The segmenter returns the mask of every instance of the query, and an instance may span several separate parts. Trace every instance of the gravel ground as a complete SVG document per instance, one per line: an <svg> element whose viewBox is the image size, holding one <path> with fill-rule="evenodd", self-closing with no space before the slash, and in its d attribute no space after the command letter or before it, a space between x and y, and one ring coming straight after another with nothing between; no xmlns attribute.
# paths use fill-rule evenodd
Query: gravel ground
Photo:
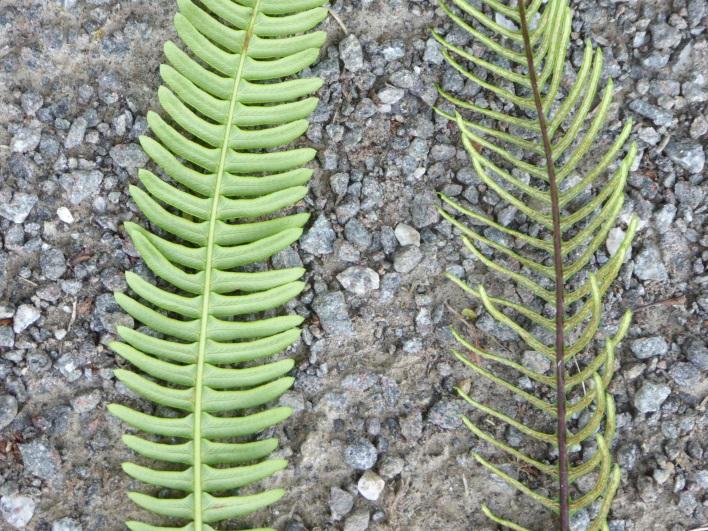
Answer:
<svg viewBox="0 0 708 531"><path fill-rule="evenodd" d="M292 466L277 479L290 490L282 504L251 519L286 530L491 530L477 509L482 499L496 507L515 506L527 522L543 522L537 508L482 471L468 455L479 443L459 425L458 414L466 409L451 390L472 378L448 355L452 342L447 326L469 302L443 278L446 271L498 285L499 281L460 249L456 236L434 210L438 190L493 212L506 223L518 225L522 219L479 183L451 125L432 116L436 82L471 99L485 96L447 67L427 31L432 26L451 29L431 0L337 0L333 7L350 31L347 36L332 18L324 24L330 39L314 71L326 81L307 141L321 151L308 205L314 214L312 227L298 247L276 256L276 264L306 264L310 288L292 308L310 318L297 354L296 385L282 400L297 412L278 432ZM145 113L156 106L161 43L173 36L170 20L176 6L169 0L0 0L0 461L0 529L119 531L125 518L140 515L123 493L135 487L118 466L131 455L118 441L124 428L105 411L110 401L137 402L111 375L117 360L105 346L117 324L132 322L119 311L110 293L124 289L123 270L142 267L120 225L139 216L126 191L145 159L135 141L146 130ZM708 522L708 430L706 412L708 357L703 324L708 317L705 153L708 64L705 0L575 0L574 43L590 37L606 48L606 73L618 87L608 134L633 115L640 157L631 175L624 221L633 210L641 219L641 232L606 307L606 326L611 329L624 307L636 309L636 319L621 350L613 391L618 405L618 436L613 450L623 468L622 486L614 507L611 530L688 530ZM482 313L472 327L513 345L516 339ZM512 411L520 407L504 395L492 395L485 384L478 395ZM504 429L496 434L514 445L519 433ZM584 529L585 512L576 519L576 530Z"/></svg>

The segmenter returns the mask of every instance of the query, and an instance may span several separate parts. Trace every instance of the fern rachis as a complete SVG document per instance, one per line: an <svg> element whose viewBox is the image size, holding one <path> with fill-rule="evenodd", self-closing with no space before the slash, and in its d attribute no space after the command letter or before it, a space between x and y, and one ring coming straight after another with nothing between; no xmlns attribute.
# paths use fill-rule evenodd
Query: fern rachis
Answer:
<svg viewBox="0 0 708 531"><path fill-rule="evenodd" d="M550 465L495 438L466 417L464 422L475 435L506 455L554 480L558 493L557 499L541 494L481 456L474 455L481 465L558 515L558 528L569 531L571 514L590 507L596 512L591 529L607 529L606 518L619 481L619 468L612 464L609 450L615 430L614 403L606 391L614 372L615 348L630 324L629 311L620 322L617 333L596 355L591 352L601 321L602 297L617 275L638 224L633 218L621 247L596 273L581 277L617 220L623 203L623 189L636 149L633 144L624 159L591 199L576 207L582 193L591 190L608 171L629 137L631 122L625 126L614 143L573 186L566 185L570 176L579 174L608 115L612 94L611 80L594 111L590 112L598 91L602 67L602 53L587 45L582 66L564 99L559 98L569 43L572 15L567 0L520 0L515 7L496 0L482 0L491 15L466 0L440 0L440 5L453 22L487 49L488 54L481 57L470 53L434 32L448 63L466 78L488 90L500 102L493 107L467 102L439 89L446 104L456 108L453 112L438 108L440 114L456 122L475 170L487 187L548 233L548 240L514 230L444 196L442 215L463 233L465 246L480 263L513 281L519 290L528 294L522 301L488 295L483 286L473 287L453 276L452 280L477 299L490 315L513 330L531 348L550 360L553 374L540 373L502 355L480 349L454 330L455 338L479 360L477 364L455 350L456 356L477 374L531 404L555 423L554 433L536 429L461 392L463 398L482 413L516 429L534 441L552 445L558 452L557 464ZM495 374L495 365L514 370L548 392L540 397ZM570 462L569 448L594 437L597 446L593 457L579 464ZM517 242L513 245L472 228L452 215L456 212ZM573 486L580 477L596 473L597 486L573 500ZM492 521L512 529L525 529L483 506L483 511ZM584 412L590 419L581 426L572 420ZM537 328L551 334L552 339L538 338ZM477 121L461 117L463 112L479 117ZM501 258L489 258L490 250ZM604 435L596 434L604 423ZM534 297L540 304L527 303Z"/></svg>
<svg viewBox="0 0 708 531"><path fill-rule="evenodd" d="M275 439L241 441L279 423L291 414L288 408L261 409L292 386L293 379L285 375L294 365L289 359L258 365L254 363L283 351L297 339L302 318L295 315L239 320L283 305L303 290L302 269L246 272L237 268L266 260L298 239L309 216L298 214L261 219L303 199L312 171L301 167L315 157L314 150L302 148L274 152L302 135L318 100L310 96L322 83L315 79L277 80L297 73L315 61L326 36L323 32L306 33L325 18L324 0L300 0L284 3L278 0L180 0L174 27L191 56L169 41L164 50L170 65L163 65L159 100L173 124L151 112L147 120L157 139L141 138L142 147L165 175L163 179L144 169L139 174L146 191L131 186L131 195L148 220L167 234L167 238L131 222L125 228L149 268L168 288L164 289L130 272L126 276L128 285L139 299L116 293L116 300L127 312L157 335L119 327L120 341L111 347L146 376L119 368L117 378L139 395L182 414L163 418L112 404L111 412L134 428L163 438L156 441L128 434L123 440L140 455L174 464L181 469L162 470L126 463L123 469L138 481L184 493L170 499L131 492L132 501L154 513L188 522L178 529L200 531L212 529L209 524L242 516L274 502L284 494L281 489L241 496L235 491L274 474L287 464L281 459L263 460L278 446ZM176 529L129 521L133 530ZM236 411L240 416L221 416Z"/></svg>

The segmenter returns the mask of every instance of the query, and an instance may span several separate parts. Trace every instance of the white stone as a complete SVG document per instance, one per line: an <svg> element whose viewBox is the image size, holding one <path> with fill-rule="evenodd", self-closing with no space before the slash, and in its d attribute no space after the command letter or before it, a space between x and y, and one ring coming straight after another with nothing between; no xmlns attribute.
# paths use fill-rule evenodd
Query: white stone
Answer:
<svg viewBox="0 0 708 531"><path fill-rule="evenodd" d="M17 335L22 332L35 322L42 316L38 309L31 305L21 305L15 314L13 322L13 329Z"/></svg>
<svg viewBox="0 0 708 531"><path fill-rule="evenodd" d="M71 518L67 517L60 520L56 521L52 524L52 531L82 531L82 526L77 521Z"/></svg>
<svg viewBox="0 0 708 531"><path fill-rule="evenodd" d="M337 276L337 279L346 290L357 295L364 295L372 290L379 289L380 283L380 279L378 273L369 268L353 266L345 270Z"/></svg>
<svg viewBox="0 0 708 531"><path fill-rule="evenodd" d="M0 500L0 512L6 523L18 529L24 529L33 517L36 505L33 499L16 494L14 495L3 496Z"/></svg>
<svg viewBox="0 0 708 531"><path fill-rule="evenodd" d="M360 494L365 498L372 501L378 500L385 486L385 482L378 474L368 469L360 478L357 486Z"/></svg>
<svg viewBox="0 0 708 531"><path fill-rule="evenodd" d="M61 207L57 210L57 214L60 220L68 224L72 224L75 220L71 212L67 207Z"/></svg>
<svg viewBox="0 0 708 531"><path fill-rule="evenodd" d="M379 99L383 104L392 105L398 102L404 97L405 93L403 89L395 87L387 87L379 91L378 95Z"/></svg>
<svg viewBox="0 0 708 531"><path fill-rule="evenodd" d="M609 231L608 238L606 242L606 246L610 256L614 256L617 252L619 248L624 240L626 233L622 229L618 228L614 228Z"/></svg>

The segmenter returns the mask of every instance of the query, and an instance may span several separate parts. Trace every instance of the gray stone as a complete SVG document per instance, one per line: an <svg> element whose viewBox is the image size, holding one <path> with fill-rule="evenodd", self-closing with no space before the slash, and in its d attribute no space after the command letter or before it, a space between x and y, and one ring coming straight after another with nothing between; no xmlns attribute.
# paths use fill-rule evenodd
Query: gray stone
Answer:
<svg viewBox="0 0 708 531"><path fill-rule="evenodd" d="M354 218L354 219L349 220L345 226L345 231L344 231L346 239L361 251L366 251L370 246L372 242L372 237L367 229L358 219Z"/></svg>
<svg viewBox="0 0 708 531"><path fill-rule="evenodd" d="M606 243L606 247L610 255L610 256L614 256L617 252L624 241L626 234L622 229L617 227L612 229L609 231Z"/></svg>
<svg viewBox="0 0 708 531"><path fill-rule="evenodd" d="M20 334L40 318L41 314L39 310L32 305L24 304L18 308L15 314L13 322L13 329L16 334Z"/></svg>
<svg viewBox="0 0 708 531"><path fill-rule="evenodd" d="M634 355L639 359L647 359L658 356L663 356L667 354L670 347L663 337L657 336L652 336L633 340L630 343L630 348Z"/></svg>
<svg viewBox="0 0 708 531"><path fill-rule="evenodd" d="M370 518L370 514L368 509L360 509L346 519L344 526L343 531L365 531L369 528Z"/></svg>
<svg viewBox="0 0 708 531"><path fill-rule="evenodd" d="M346 241L340 241L336 246L336 255L338 259L344 262L355 263L359 262L361 254L359 250L350 243Z"/></svg>
<svg viewBox="0 0 708 531"><path fill-rule="evenodd" d="M430 157L435 161L447 161L453 159L456 155L456 147L448 144L437 144L432 147L430 154Z"/></svg>
<svg viewBox="0 0 708 531"><path fill-rule="evenodd" d="M27 115L32 116L41 108L44 102L43 98L39 93L33 92L28 91L23 93L21 97L21 104L22 108Z"/></svg>
<svg viewBox="0 0 708 531"><path fill-rule="evenodd" d="M65 256L62 251L56 248L51 248L42 252L40 258L40 267L43 275L50 280L57 280L63 276L67 269Z"/></svg>
<svg viewBox="0 0 708 531"><path fill-rule="evenodd" d="M700 369L692 363L688 362L678 362L672 364L670 369L669 374L673 381L677 383L680 386L686 388L692 388L698 385L701 381Z"/></svg>
<svg viewBox="0 0 708 531"><path fill-rule="evenodd" d="M358 103L354 114L355 118L361 121L365 120L373 116L377 113L378 109L375 103L369 98L364 98Z"/></svg>
<svg viewBox="0 0 708 531"><path fill-rule="evenodd" d="M83 529L80 523L72 518L66 517L60 520L53 522L52 526L51 531L82 531Z"/></svg>
<svg viewBox="0 0 708 531"><path fill-rule="evenodd" d="M304 251L317 256L324 256L333 252L333 244L336 238L336 235L329 221L323 213L317 219L310 229L301 240L300 246Z"/></svg>
<svg viewBox="0 0 708 531"><path fill-rule="evenodd" d="M33 499L19 494L14 494L0 497L0 513L7 524L18 529L24 529L32 519L34 515L36 505Z"/></svg>
<svg viewBox="0 0 708 531"><path fill-rule="evenodd" d="M694 174L701 173L705 165L705 153L703 148L700 143L687 141L677 141L668 143L666 148L666 152L670 159L677 164L690 173Z"/></svg>
<svg viewBox="0 0 708 531"><path fill-rule="evenodd" d="M422 412L417 409L409 414L399 419L401 430L401 434L409 441L416 441L421 437L423 430L423 425Z"/></svg>
<svg viewBox="0 0 708 531"><path fill-rule="evenodd" d="M676 47L681 41L681 33L673 27L663 22L651 25L650 24L650 29L652 37L652 43L656 49L670 49Z"/></svg>
<svg viewBox="0 0 708 531"><path fill-rule="evenodd" d="M398 245L398 241L396 237L395 232L391 227L385 225L381 228L380 237L381 245L383 250L386 255L389 255L394 252Z"/></svg>
<svg viewBox="0 0 708 531"><path fill-rule="evenodd" d="M19 224L24 222L29 215L38 200L37 196L33 194L28 194L17 192L10 198L1 196L5 194L0 194L0 216L13 222Z"/></svg>
<svg viewBox="0 0 708 531"><path fill-rule="evenodd" d="M647 56L641 61L644 66L648 69L657 70L662 69L667 66L669 61L670 57L669 53L654 51Z"/></svg>
<svg viewBox="0 0 708 531"><path fill-rule="evenodd" d="M634 272L637 277L642 280L647 280L664 281L668 279L668 275L659 250L653 243L646 243L644 248L635 259L635 267Z"/></svg>
<svg viewBox="0 0 708 531"><path fill-rule="evenodd" d="M670 227L674 219L677 212L677 208L672 204L665 204L655 215L655 222L654 224L657 232L662 233L666 232Z"/></svg>
<svg viewBox="0 0 708 531"><path fill-rule="evenodd" d="M708 348L703 340L697 339L691 339L683 346L689 361L704 371L708 371Z"/></svg>
<svg viewBox="0 0 708 531"><path fill-rule="evenodd" d="M405 93L403 89L395 87L386 87L378 92L378 97L381 103L391 105L397 103L404 97Z"/></svg>
<svg viewBox="0 0 708 531"><path fill-rule="evenodd" d="M655 128L651 127L647 127L641 129L638 135L640 139L650 145L655 145L659 143L661 139L661 135L657 132Z"/></svg>
<svg viewBox="0 0 708 531"><path fill-rule="evenodd" d="M674 189L674 194L682 206L692 209L696 209L704 204L705 195L704 188L700 186L695 186L689 182L680 181L675 184Z"/></svg>
<svg viewBox="0 0 708 531"><path fill-rule="evenodd" d="M349 336L353 335L353 330L344 295L341 291L336 291L322 294L317 296L313 303L313 309L318 316L322 327L328 335L337 336Z"/></svg>
<svg viewBox="0 0 708 531"><path fill-rule="evenodd" d="M307 528L300 521L296 520L290 520L286 523L285 527L285 531L307 531Z"/></svg>
<svg viewBox="0 0 708 531"><path fill-rule="evenodd" d="M303 266L303 264L297 251L291 246L281 251L272 257L272 263L274 267L278 269L295 268L299 268Z"/></svg>
<svg viewBox="0 0 708 531"><path fill-rule="evenodd" d="M41 442L36 440L28 443L19 445L21 455L25 470L30 474L41 478L45 480L51 480L56 477L58 470L58 455Z"/></svg>
<svg viewBox="0 0 708 531"><path fill-rule="evenodd" d="M432 225L438 222L440 218L433 195L425 193L423 194L416 194L413 199L411 209L411 215L413 226L419 229Z"/></svg>
<svg viewBox="0 0 708 531"><path fill-rule="evenodd" d="M4 325L0 325L0 347L12 348L14 345L14 332L12 327Z"/></svg>
<svg viewBox="0 0 708 531"><path fill-rule="evenodd" d="M134 143L129 144L120 144L113 147L110 151L110 156L117 165L130 171L133 171L145 165L148 161L148 157L139 145Z"/></svg>
<svg viewBox="0 0 708 531"><path fill-rule="evenodd" d="M348 188L350 176L346 173L338 173L330 176L330 186L333 192L339 196L344 196L346 193Z"/></svg>
<svg viewBox="0 0 708 531"><path fill-rule="evenodd" d="M0 430L2 430L10 424L16 418L18 411L18 406L17 401L13 395L0 395Z"/></svg>
<svg viewBox="0 0 708 531"><path fill-rule="evenodd" d="M71 401L72 408L78 413L80 414L89 412L95 409L100 402L101 398L101 392L97 390L78 396Z"/></svg>
<svg viewBox="0 0 708 531"><path fill-rule="evenodd" d="M366 499L372 501L377 501L379 498L385 487L385 481L377 474L371 470L367 470L358 481L357 486L359 493Z"/></svg>
<svg viewBox="0 0 708 531"><path fill-rule="evenodd" d="M359 40L356 35L350 34L340 42L339 47L340 56L346 69L352 72L356 72L364 68L364 63L363 50Z"/></svg>
<svg viewBox="0 0 708 531"><path fill-rule="evenodd" d="M670 126L673 120L673 114L669 111L648 103L642 100L633 100L629 105L630 109L638 114L651 120L658 126Z"/></svg>
<svg viewBox="0 0 708 531"><path fill-rule="evenodd" d="M349 466L357 470L369 470L375 466L378 456L376 448L369 440L362 437L357 439L345 447L344 454L344 460Z"/></svg>
<svg viewBox="0 0 708 531"><path fill-rule="evenodd" d="M433 64L439 65L443 63L444 57L441 51L439 43L432 37L427 40L423 59L426 62Z"/></svg>
<svg viewBox="0 0 708 531"><path fill-rule="evenodd" d="M394 269L400 273L410 273L421 261L423 257L422 251L417 246L412 245L410 246L404 247L397 251L394 258Z"/></svg>
<svg viewBox="0 0 708 531"><path fill-rule="evenodd" d="M383 458L383 459L379 467L379 472L384 479L392 479L399 475L403 471L404 465L404 461L399 457L391 456L387 456Z"/></svg>
<svg viewBox="0 0 708 531"><path fill-rule="evenodd" d="M668 385L662 384L657 384L647 381L642 386L637 392L634 397L634 407L641 413L649 413L658 411L663 403L664 403L671 393L671 389Z"/></svg>
<svg viewBox="0 0 708 531"><path fill-rule="evenodd" d="M337 487L332 487L330 491L329 507L335 520L338 520L350 513L354 505L354 496L348 492Z"/></svg>
<svg viewBox="0 0 708 531"><path fill-rule="evenodd" d="M708 90L706 90L706 81L703 74L698 74L693 80L685 83L681 86L682 96L686 99L687 103L692 104L702 103L708 100Z"/></svg>
<svg viewBox="0 0 708 531"><path fill-rule="evenodd" d="M514 341L518 339L517 335L513 330L495 319L487 313L486 313L477 320L476 325L480 330L500 341Z"/></svg>
<svg viewBox="0 0 708 531"><path fill-rule="evenodd" d="M697 139L708 133L708 120L700 114L699 116L694 119L691 125L689 132L692 139Z"/></svg>
<svg viewBox="0 0 708 531"><path fill-rule="evenodd" d="M379 276L376 272L369 268L354 266L345 270L337 276L337 279L346 290L357 295L364 295L369 292L379 288L380 281Z"/></svg>
<svg viewBox="0 0 708 531"><path fill-rule="evenodd" d="M570 531L586 531L589 527L591 523L591 518L587 510L582 510L572 515L570 523Z"/></svg>
<svg viewBox="0 0 708 531"><path fill-rule="evenodd" d="M66 192L70 203L76 205L88 198L93 198L100 189L104 177L102 172L95 170L77 170L72 172L65 174L60 177L60 183Z"/></svg>
<svg viewBox="0 0 708 531"><path fill-rule="evenodd" d="M462 404L460 400L455 400L443 399L436 403L430 410L428 414L428 421L445 430L454 430L459 429L462 425L461 414L462 416Z"/></svg>
<svg viewBox="0 0 708 531"><path fill-rule="evenodd" d="M401 223L396 226L395 231L396 240L397 239L401 246L407 246L411 245L419 247L421 239L420 234L416 229L404 223Z"/></svg>
<svg viewBox="0 0 708 531"><path fill-rule="evenodd" d="M35 126L21 127L13 137L11 143L11 151L18 153L25 153L34 151L38 146L41 140L41 127Z"/></svg>
<svg viewBox="0 0 708 531"><path fill-rule="evenodd" d="M695 473L695 480L698 485L705 490L708 490L708 469L704 470L700 470Z"/></svg>
<svg viewBox="0 0 708 531"><path fill-rule="evenodd" d="M380 51L384 58L387 62L391 62L404 57L405 55L405 46L404 42L400 41L395 41L393 42L385 43Z"/></svg>
<svg viewBox="0 0 708 531"><path fill-rule="evenodd" d="M88 124L87 120L83 117L78 117L72 124L64 143L65 148L70 149L77 147L83 142Z"/></svg>
<svg viewBox="0 0 708 531"><path fill-rule="evenodd" d="M527 368L539 374L545 374L549 372L551 368L551 361L541 353L536 351L525 351L522 357L522 365Z"/></svg>

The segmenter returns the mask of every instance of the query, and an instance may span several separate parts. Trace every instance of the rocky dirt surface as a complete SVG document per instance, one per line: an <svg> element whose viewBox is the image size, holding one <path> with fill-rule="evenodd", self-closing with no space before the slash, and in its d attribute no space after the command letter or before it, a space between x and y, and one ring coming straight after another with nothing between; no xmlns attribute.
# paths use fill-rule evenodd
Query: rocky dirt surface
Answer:
<svg viewBox="0 0 708 531"><path fill-rule="evenodd" d="M514 413L520 405L473 378L448 354L453 342L447 327L467 305L479 309L443 278L446 271L499 288L499 280L460 248L457 236L435 211L437 190L496 215L501 223L520 226L524 219L479 182L451 124L434 116L435 83L479 102L487 96L445 65L428 29L452 30L431 0L337 0L332 6L349 31L348 36L331 17L324 25L330 38L314 71L326 81L307 141L321 151L308 205L314 222L299 246L278 256L275 264L304 264L308 270L309 290L291 307L309 318L297 356L296 387L281 400L297 412L278 432L291 467L276 480L289 488L284 502L250 520L289 531L334 529L436 531L492 529L478 510L483 499L500 509L512 507L534 529L552 528L537 508L485 473L469 455L472 449L500 458L461 427L459 413L467 410L452 387L474 385L476 394ZM106 346L118 323L132 323L116 306L111 292L125 289L123 271L143 268L120 225L139 216L126 191L145 159L135 140L146 131L145 115L155 104L162 42L173 36L170 21L176 5L170 0L0 0L0 529L109 531L123 529L124 518L142 516L123 494L137 486L121 472L120 463L132 456L118 440L124 428L105 411L109 402L140 403L111 375L118 362ZM573 40L578 50L588 36L606 48L605 74L618 88L607 135L617 131L620 121L632 116L640 155L631 175L623 221L634 211L641 219L640 235L607 303L605 326L610 330L625 307L636 310L636 319L621 349L613 390L618 406L618 435L613 450L624 471L610 527L613 531L688 530L708 522L708 358L704 322L708 315L705 154L708 51L705 0L574 0ZM465 328L523 349L515 337L482 313ZM521 444L518 432L498 428L496 434L511 444ZM574 529L582 530L591 514L577 516ZM465 45L468 38L455 29L450 37Z"/></svg>

